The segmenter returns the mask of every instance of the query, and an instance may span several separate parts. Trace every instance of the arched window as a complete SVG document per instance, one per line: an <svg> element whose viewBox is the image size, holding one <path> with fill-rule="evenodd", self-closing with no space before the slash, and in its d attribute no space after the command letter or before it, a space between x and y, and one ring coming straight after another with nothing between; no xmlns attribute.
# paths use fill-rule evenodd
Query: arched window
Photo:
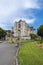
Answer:
<svg viewBox="0 0 43 65"><path fill-rule="evenodd" d="M19 22L19 28L21 28L21 24Z"/></svg>

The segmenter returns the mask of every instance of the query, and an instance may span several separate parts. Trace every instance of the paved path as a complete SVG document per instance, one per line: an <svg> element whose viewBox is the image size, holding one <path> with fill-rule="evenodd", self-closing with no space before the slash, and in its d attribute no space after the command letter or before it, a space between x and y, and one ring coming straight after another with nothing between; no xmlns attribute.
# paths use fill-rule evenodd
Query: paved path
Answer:
<svg viewBox="0 0 43 65"><path fill-rule="evenodd" d="M14 65L14 56L16 55L17 47L16 48L14 44L9 44L6 42L2 42L4 43L0 43L0 65Z"/></svg>

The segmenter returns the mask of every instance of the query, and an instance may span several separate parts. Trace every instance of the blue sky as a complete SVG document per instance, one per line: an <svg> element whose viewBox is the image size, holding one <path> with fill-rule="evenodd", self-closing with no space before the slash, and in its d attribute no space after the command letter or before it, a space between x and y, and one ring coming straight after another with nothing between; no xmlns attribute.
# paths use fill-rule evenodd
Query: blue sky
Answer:
<svg viewBox="0 0 43 65"><path fill-rule="evenodd" d="M42 23L43 25L43 0L0 0L0 27L2 27L4 29L11 29L12 27L13 25L14 27L14 22L17 21L19 21L21 19L26 21L29 25L33 26L37 29Z"/></svg>

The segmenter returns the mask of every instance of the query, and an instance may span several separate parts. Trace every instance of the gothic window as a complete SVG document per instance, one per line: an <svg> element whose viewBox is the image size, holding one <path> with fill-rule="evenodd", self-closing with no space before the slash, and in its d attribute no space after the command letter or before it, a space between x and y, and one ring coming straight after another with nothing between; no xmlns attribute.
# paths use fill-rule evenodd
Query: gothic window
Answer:
<svg viewBox="0 0 43 65"><path fill-rule="evenodd" d="M19 28L21 28L21 24L19 24Z"/></svg>

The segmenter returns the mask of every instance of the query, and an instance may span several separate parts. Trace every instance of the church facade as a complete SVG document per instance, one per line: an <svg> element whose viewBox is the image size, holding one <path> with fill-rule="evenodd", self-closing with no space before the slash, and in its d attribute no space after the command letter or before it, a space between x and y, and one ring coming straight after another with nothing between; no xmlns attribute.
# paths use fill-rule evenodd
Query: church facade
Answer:
<svg viewBox="0 0 43 65"><path fill-rule="evenodd" d="M14 30L14 38L17 39L31 39L30 34L34 33L34 32L28 25L25 21L21 20L19 20L19 21L14 23L14 27L13 32Z"/></svg>

